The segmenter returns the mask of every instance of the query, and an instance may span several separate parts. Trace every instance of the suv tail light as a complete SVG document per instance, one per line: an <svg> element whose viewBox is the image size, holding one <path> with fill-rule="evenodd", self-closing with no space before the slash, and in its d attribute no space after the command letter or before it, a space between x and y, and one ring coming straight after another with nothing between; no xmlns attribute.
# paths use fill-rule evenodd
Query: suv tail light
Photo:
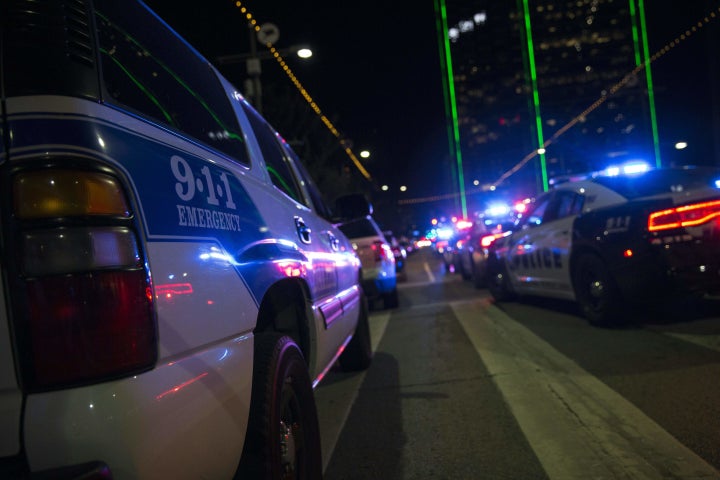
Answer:
<svg viewBox="0 0 720 480"><path fill-rule="evenodd" d="M151 286L128 201L119 181L109 174L96 171L48 169L18 172L12 179L13 197L13 216L17 224L17 284L23 293L16 298L15 323L22 349L23 380L29 389L43 389L106 379L137 372L153 366L157 355L155 322L153 312Z"/></svg>
<svg viewBox="0 0 720 480"><path fill-rule="evenodd" d="M720 216L720 199L715 201L705 202L681 206L652 213L648 216L648 229L650 232L677 228L695 226L706 223Z"/></svg>

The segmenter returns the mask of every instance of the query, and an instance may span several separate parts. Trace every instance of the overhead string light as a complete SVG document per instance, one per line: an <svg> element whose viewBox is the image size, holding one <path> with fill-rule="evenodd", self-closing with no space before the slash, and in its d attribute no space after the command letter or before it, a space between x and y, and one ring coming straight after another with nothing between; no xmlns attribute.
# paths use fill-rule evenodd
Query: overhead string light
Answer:
<svg viewBox="0 0 720 480"><path fill-rule="evenodd" d="M289 67L278 50L270 43L265 43L265 45L291 81L312 109L320 118L323 123L328 129L340 142L345 152L359 171L368 181L372 181L372 177L362 164L358 158L342 139L340 133L330 120L324 115L319 107ZM235 4L245 16L256 32L260 32L260 27L250 12L243 6L241 1L236 1Z"/></svg>

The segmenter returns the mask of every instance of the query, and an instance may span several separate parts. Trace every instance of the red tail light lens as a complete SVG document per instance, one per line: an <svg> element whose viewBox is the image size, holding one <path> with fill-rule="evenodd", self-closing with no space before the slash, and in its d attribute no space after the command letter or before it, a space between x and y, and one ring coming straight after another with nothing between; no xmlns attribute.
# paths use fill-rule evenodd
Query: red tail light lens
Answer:
<svg viewBox="0 0 720 480"><path fill-rule="evenodd" d="M148 321L152 315L150 299L151 295L144 270L120 272L104 272L48 277L28 280L26 284L27 318L33 368L29 379L34 386L39 388L76 383L92 379L110 377L129 371L136 371L153 363L155 359L155 329Z"/></svg>
<svg viewBox="0 0 720 480"><path fill-rule="evenodd" d="M17 269L19 294L14 311L14 318L23 352L23 382L29 389L46 389L103 380L134 373L153 366L157 355L156 332L150 280L127 199L119 181L108 173L80 170L48 169L19 172L13 179L13 211L17 224Z"/></svg>
<svg viewBox="0 0 720 480"><path fill-rule="evenodd" d="M708 222L720 216L720 200L705 202L682 206L651 213L648 218L648 230L651 232L684 227L697 226Z"/></svg>

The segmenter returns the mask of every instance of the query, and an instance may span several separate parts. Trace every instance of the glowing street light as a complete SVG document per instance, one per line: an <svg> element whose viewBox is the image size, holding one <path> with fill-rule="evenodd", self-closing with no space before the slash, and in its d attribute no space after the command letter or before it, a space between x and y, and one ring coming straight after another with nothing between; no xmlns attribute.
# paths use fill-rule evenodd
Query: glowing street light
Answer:
<svg viewBox="0 0 720 480"><path fill-rule="evenodd" d="M367 150L363 150L359 152L360 156L360 157L366 159L370 157L370 152Z"/></svg>

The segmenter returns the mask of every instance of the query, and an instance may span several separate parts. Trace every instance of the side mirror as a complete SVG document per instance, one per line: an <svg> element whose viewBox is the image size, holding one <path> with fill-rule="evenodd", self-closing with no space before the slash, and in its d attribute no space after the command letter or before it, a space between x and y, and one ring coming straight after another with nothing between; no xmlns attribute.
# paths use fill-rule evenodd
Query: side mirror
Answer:
<svg viewBox="0 0 720 480"><path fill-rule="evenodd" d="M349 220L364 217L373 213L373 208L371 204L363 194L358 193L356 194L350 194L341 196L336 199L334 203L334 216L338 217L343 220Z"/></svg>

